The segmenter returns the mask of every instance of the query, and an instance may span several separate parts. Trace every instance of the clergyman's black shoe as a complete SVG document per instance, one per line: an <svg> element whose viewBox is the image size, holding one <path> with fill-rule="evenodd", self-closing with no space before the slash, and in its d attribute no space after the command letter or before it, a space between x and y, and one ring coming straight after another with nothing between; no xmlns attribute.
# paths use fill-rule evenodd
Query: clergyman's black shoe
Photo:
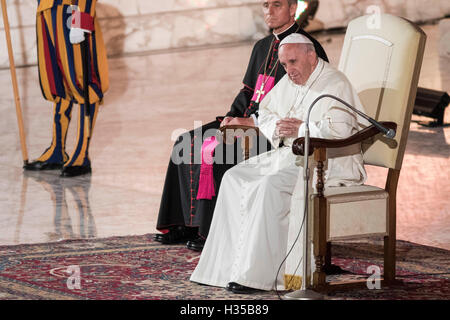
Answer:
<svg viewBox="0 0 450 320"><path fill-rule="evenodd" d="M226 289L236 294L249 294L254 293L260 291L260 290L253 288L244 286L234 282L231 282L227 284Z"/></svg>
<svg viewBox="0 0 450 320"><path fill-rule="evenodd" d="M50 163L43 161L39 161L37 160L30 163L26 163L23 167L24 170L34 171L51 170L58 170L62 168L63 167L63 163Z"/></svg>
<svg viewBox="0 0 450 320"><path fill-rule="evenodd" d="M90 164L86 166L70 166L64 167L61 173L61 177L73 177L82 175L86 174L90 174L92 172Z"/></svg>
<svg viewBox="0 0 450 320"><path fill-rule="evenodd" d="M200 252L202 251L206 240L200 237L196 238L198 239L192 240L187 242L187 248L191 250Z"/></svg>
<svg viewBox="0 0 450 320"><path fill-rule="evenodd" d="M179 226L177 227L171 228L169 232L166 233L161 236L162 240L160 242L164 244L173 244L186 243L187 241L195 239L197 232L197 228L192 228L183 226Z"/></svg>
<svg viewBox="0 0 450 320"><path fill-rule="evenodd" d="M153 240L158 242L162 242L162 241L164 234L162 233L157 233L159 234L155 234L153 238Z"/></svg>

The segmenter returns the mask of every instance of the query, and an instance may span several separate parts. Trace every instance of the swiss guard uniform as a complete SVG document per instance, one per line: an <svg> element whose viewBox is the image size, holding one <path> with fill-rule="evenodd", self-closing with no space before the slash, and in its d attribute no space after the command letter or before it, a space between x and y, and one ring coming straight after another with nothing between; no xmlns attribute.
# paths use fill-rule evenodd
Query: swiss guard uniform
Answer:
<svg viewBox="0 0 450 320"><path fill-rule="evenodd" d="M50 147L35 161L24 166L24 170L39 170L62 169L62 176L75 176L92 172L88 153L89 143L99 107L102 102L103 95L109 87L107 59L101 31L96 16L96 0L38 0L36 27L38 56L39 79L43 97L54 103L53 124L53 138ZM74 103L79 105L79 119L76 144L75 149L70 156L65 152L66 137ZM81 42L87 38L89 102L90 107L86 108L84 95L83 66Z"/></svg>

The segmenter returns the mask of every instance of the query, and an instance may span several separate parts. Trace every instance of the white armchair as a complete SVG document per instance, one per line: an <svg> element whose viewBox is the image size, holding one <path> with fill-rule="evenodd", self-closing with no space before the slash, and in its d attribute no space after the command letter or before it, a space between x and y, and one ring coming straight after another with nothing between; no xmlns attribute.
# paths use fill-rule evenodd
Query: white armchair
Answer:
<svg viewBox="0 0 450 320"><path fill-rule="evenodd" d="M375 127L370 127L344 141L321 140L312 138L310 146L314 151L314 157L318 164L318 174L317 193L314 198L314 205L310 207L310 212L313 216L312 240L314 245L315 269L312 279L312 288L321 291L331 290L343 284L326 282L325 266L330 263L330 244L332 240L350 239L375 235L384 236L384 282L392 283L395 279L396 221L396 190L402 164L424 51L426 36L422 30L409 21L392 15L381 14L378 28L372 24L373 16L363 16L351 21L346 32L339 68L347 76L358 92L367 113L378 121L388 121L387 126L396 127L397 134L394 140L385 139ZM385 189L367 185L352 187L332 187L324 189L323 168L328 148L334 148L361 141L365 164L389 168ZM305 138L300 138L294 143L293 152L300 155Z"/></svg>

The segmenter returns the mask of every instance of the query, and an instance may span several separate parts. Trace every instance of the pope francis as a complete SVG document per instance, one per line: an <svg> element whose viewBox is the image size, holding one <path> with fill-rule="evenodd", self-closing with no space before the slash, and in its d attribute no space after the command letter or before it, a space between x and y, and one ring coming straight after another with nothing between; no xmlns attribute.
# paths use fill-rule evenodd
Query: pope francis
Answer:
<svg viewBox="0 0 450 320"><path fill-rule="evenodd" d="M283 290L289 286L283 279L297 277L297 272L302 270L298 261L288 261L286 267L282 264L299 231L299 227L303 217L302 207L303 193L302 157L294 155L291 148L294 140L304 134L307 111L312 102L321 94L331 94L344 100L364 112L357 94L345 75L318 57L310 40L299 34L291 34L280 43L279 58L287 73L262 101L260 106L259 129L271 143L274 150L252 158L230 169L224 176L219 193L210 231L198 264L190 279L194 282L226 288L235 293L248 293L256 290ZM367 124L357 114L336 101L321 99L311 112L309 128L311 137L330 139L342 139L354 134ZM328 161L326 175L326 187L363 184L366 178L360 146L356 145ZM295 258L302 259L297 246Z"/></svg>

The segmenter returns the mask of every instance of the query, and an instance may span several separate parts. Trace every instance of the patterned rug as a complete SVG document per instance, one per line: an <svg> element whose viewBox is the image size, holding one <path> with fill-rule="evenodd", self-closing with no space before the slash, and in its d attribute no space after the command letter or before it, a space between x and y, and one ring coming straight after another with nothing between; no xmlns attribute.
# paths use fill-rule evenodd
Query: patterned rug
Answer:
<svg viewBox="0 0 450 320"><path fill-rule="evenodd" d="M276 292L261 292L250 295L237 295L229 292L224 289L199 285L189 281L190 275L198 262L199 254L187 249L182 245L165 246L153 241L152 234L141 236L116 237L103 239L75 240L53 243L11 246L0 246L0 300L39 299L55 299L59 300L74 299L114 300L121 299L131 300L152 299L176 300L205 299L235 300L246 299L275 300L279 298ZM397 241L397 274L404 284L372 290L366 289L338 292L328 295L327 299L437 299L441 300L450 298L450 252L442 249L434 248L403 241ZM343 242L333 243L333 263L347 270L346 274L330 276L328 280L367 278L367 268L372 265L382 265L383 257L382 241L378 239L370 239L365 242Z"/></svg>

